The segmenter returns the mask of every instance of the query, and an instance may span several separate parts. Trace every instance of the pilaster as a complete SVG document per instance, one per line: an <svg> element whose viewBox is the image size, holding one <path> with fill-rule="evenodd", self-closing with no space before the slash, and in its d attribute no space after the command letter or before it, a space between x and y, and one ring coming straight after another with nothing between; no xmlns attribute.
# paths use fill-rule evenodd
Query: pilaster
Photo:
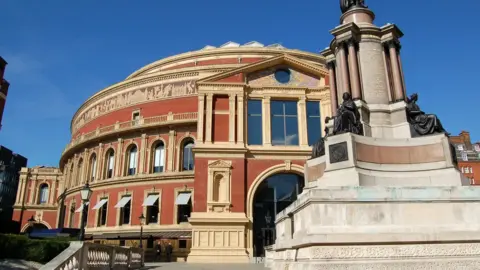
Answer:
<svg viewBox="0 0 480 270"><path fill-rule="evenodd" d="M306 97L302 96L297 103L298 117L299 140L299 145L302 146L308 146L308 136L307 127L306 122L307 124L306 107Z"/></svg>
<svg viewBox="0 0 480 270"><path fill-rule="evenodd" d="M205 95L203 94L199 94L198 99L198 111L197 130L197 142L202 143L204 142L204 135L205 129L204 125L205 111Z"/></svg>
<svg viewBox="0 0 480 270"><path fill-rule="evenodd" d="M404 100L404 93L403 88L402 77L398 61L397 50L397 43L395 40L391 40L387 42L390 58L390 63L393 77L394 91L394 101L399 101Z"/></svg>
<svg viewBox="0 0 480 270"><path fill-rule="evenodd" d="M116 156L116 159L114 167L115 172L115 176L120 176L121 174L122 161L124 153L123 152L123 140L122 138L118 138L117 148L115 158Z"/></svg>
<svg viewBox="0 0 480 270"><path fill-rule="evenodd" d="M348 66L345 48L345 42L340 42L337 48L337 52L336 57L337 55L338 70L341 73L336 75L340 77L340 78L338 86L340 91L339 96L343 95L343 93L348 92L350 92L350 85L348 73Z"/></svg>
<svg viewBox="0 0 480 270"><path fill-rule="evenodd" d="M336 78L335 61L331 60L328 64L330 85L330 94L331 112L331 116L335 116L338 109L337 89L336 84Z"/></svg>
<svg viewBox="0 0 480 270"><path fill-rule="evenodd" d="M31 182L31 184L29 188L30 189L30 193L29 204L34 204L35 198L37 196L35 196L37 192L36 191L37 180L37 176L35 175Z"/></svg>
<svg viewBox="0 0 480 270"><path fill-rule="evenodd" d="M56 197L57 191L56 193L57 183L57 177L54 177L56 178L52 181L50 187L49 185L50 190L49 195L48 201L49 199L49 204L53 205Z"/></svg>
<svg viewBox="0 0 480 270"><path fill-rule="evenodd" d="M232 145L235 141L235 118L236 110L235 101L236 95L234 94L229 94L229 141Z"/></svg>
<svg viewBox="0 0 480 270"><path fill-rule="evenodd" d="M244 105L245 107L244 97L243 93L238 95L237 96L237 142L243 144L244 142Z"/></svg>
<svg viewBox="0 0 480 270"><path fill-rule="evenodd" d="M206 113L206 132L205 130L206 135L205 142L207 143L211 143L212 141L212 125L213 109L212 111L213 105L213 94L209 93L207 96L206 103L207 101L206 108L207 106Z"/></svg>
<svg viewBox="0 0 480 270"><path fill-rule="evenodd" d="M104 169L105 161L105 159L103 151L103 144L101 143L99 143L97 154L97 168L95 177L95 181L102 180L102 173Z"/></svg>
<svg viewBox="0 0 480 270"><path fill-rule="evenodd" d="M169 131L168 144L168 154L167 171L174 171L174 162L175 140L176 134L175 130L171 130Z"/></svg>
<svg viewBox="0 0 480 270"><path fill-rule="evenodd" d="M358 60L356 50L356 42L353 38L347 41L348 47L348 63L350 79L352 96L353 100L357 100L361 99L361 93L360 82L358 64Z"/></svg>
<svg viewBox="0 0 480 270"><path fill-rule="evenodd" d="M88 175L87 174L87 169L89 166L90 161L89 158L89 149L87 148L85 148L83 154L83 161L81 165L83 165L78 169L81 171L80 176L81 174L80 184L82 185L90 180Z"/></svg>
<svg viewBox="0 0 480 270"><path fill-rule="evenodd" d="M141 137L140 155L139 170L139 174L143 174L145 173L144 169L145 165L144 167L146 152L147 136L146 134L142 134Z"/></svg>
<svg viewBox="0 0 480 270"><path fill-rule="evenodd" d="M271 146L271 124L270 105L270 101L271 101L269 96L262 98L262 112L263 132L263 145L266 146Z"/></svg>

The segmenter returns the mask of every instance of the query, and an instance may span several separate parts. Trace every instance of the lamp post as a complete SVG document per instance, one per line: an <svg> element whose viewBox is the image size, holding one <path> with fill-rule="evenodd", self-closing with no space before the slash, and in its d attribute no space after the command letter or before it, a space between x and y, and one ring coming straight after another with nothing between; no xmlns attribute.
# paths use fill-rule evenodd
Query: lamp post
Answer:
<svg viewBox="0 0 480 270"><path fill-rule="evenodd" d="M81 198L83 206L82 209L81 227L80 230L79 241L84 241L85 237L85 225L87 217L88 212L87 209L87 203L88 203L93 192L92 191L89 187L88 181L83 188L80 191Z"/></svg>
<svg viewBox="0 0 480 270"><path fill-rule="evenodd" d="M143 236L143 226L145 223L145 219L146 219L144 215L143 216L143 212L140 217L139 217L141 229L140 230L140 242L139 247L142 248L143 248L142 240Z"/></svg>

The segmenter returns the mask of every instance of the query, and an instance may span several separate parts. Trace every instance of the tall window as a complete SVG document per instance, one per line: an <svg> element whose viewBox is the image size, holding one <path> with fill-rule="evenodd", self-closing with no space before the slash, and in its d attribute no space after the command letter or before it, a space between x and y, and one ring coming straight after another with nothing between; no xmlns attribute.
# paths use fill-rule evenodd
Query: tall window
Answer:
<svg viewBox="0 0 480 270"><path fill-rule="evenodd" d="M175 202L177 206L177 224L183 223L184 222L188 222L188 218L190 217L192 209L191 195L191 191L187 191L183 192L180 192L177 197Z"/></svg>
<svg viewBox="0 0 480 270"><path fill-rule="evenodd" d="M154 162L153 163L153 172L155 173L162 172L164 171L165 159L165 148L163 142L162 143L161 141L157 143L154 149L153 158Z"/></svg>
<svg viewBox="0 0 480 270"><path fill-rule="evenodd" d="M90 181L93 182L95 181L96 169L97 163L96 154L92 155L90 162Z"/></svg>
<svg viewBox="0 0 480 270"><path fill-rule="evenodd" d="M78 163L77 170L77 185L81 185L84 181L83 180L83 159L80 159Z"/></svg>
<svg viewBox="0 0 480 270"><path fill-rule="evenodd" d="M262 140L263 142L262 135L262 104L261 100L249 100L247 104L247 136L248 136L247 140L249 145L262 145Z"/></svg>
<svg viewBox="0 0 480 270"><path fill-rule="evenodd" d="M132 121L133 119L132 125L137 125L139 124L140 116L140 112L136 111L138 112L133 112L132 117Z"/></svg>
<svg viewBox="0 0 480 270"><path fill-rule="evenodd" d="M115 206L115 208L120 208L120 217L119 224L121 225L125 225L130 223L131 202L131 196L129 195L121 198L121 199Z"/></svg>
<svg viewBox="0 0 480 270"><path fill-rule="evenodd" d="M133 175L136 173L137 163L137 148L134 144L130 149L128 154L127 165L128 163L128 168L127 175Z"/></svg>
<svg viewBox="0 0 480 270"><path fill-rule="evenodd" d="M316 101L307 101L306 103L307 121L307 125L308 143L310 146L316 143L317 142L321 135L321 124L320 106L320 102Z"/></svg>
<svg viewBox="0 0 480 270"><path fill-rule="evenodd" d="M41 184L39 188L39 204L46 204L48 201L49 194L49 190L48 185L44 183L45 184Z"/></svg>
<svg viewBox="0 0 480 270"><path fill-rule="evenodd" d="M271 101L271 123L272 145L299 145L298 126L297 103L296 101Z"/></svg>
<svg viewBox="0 0 480 270"><path fill-rule="evenodd" d="M159 213L159 194L149 194L145 200L142 206L145 206L147 211L146 218L146 224L153 224L158 223Z"/></svg>
<svg viewBox="0 0 480 270"><path fill-rule="evenodd" d="M113 177L114 163L114 151L111 149L109 149L106 156L106 167L105 165L106 171L106 179L111 178Z"/></svg>
<svg viewBox="0 0 480 270"><path fill-rule="evenodd" d="M94 207L93 209L98 211L97 220L97 226L105 226L106 224L107 215L108 203L108 198L102 198Z"/></svg>
<svg viewBox="0 0 480 270"><path fill-rule="evenodd" d="M185 142L183 149L183 171L189 171L194 169L194 163L193 154L192 150L194 146L194 142L190 140L189 140Z"/></svg>

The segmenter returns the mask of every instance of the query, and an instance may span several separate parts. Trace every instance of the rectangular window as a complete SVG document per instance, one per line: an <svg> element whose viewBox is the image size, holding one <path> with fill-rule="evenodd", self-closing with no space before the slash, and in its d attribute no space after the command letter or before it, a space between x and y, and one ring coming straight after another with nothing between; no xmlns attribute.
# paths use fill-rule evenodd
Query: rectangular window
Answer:
<svg viewBox="0 0 480 270"><path fill-rule="evenodd" d="M299 145L298 126L297 101L281 101L277 100L271 102L271 123L272 145Z"/></svg>
<svg viewBox="0 0 480 270"><path fill-rule="evenodd" d="M184 249L187 248L187 240L183 239L180 239L179 242L179 247L180 249Z"/></svg>
<svg viewBox="0 0 480 270"><path fill-rule="evenodd" d="M138 125L139 123L140 116L140 112L138 111L134 112L132 114L133 125Z"/></svg>
<svg viewBox="0 0 480 270"><path fill-rule="evenodd" d="M263 127L262 120L262 100L248 100L247 107L247 140L249 145L262 145L263 140L262 136L263 132L262 125Z"/></svg>
<svg viewBox="0 0 480 270"><path fill-rule="evenodd" d="M125 246L125 240L119 240L119 246Z"/></svg>
<svg viewBox="0 0 480 270"><path fill-rule="evenodd" d="M180 192L177 197L175 202L177 206L177 224L183 223L184 222L188 222L188 218L190 217L192 209L191 194L190 190L186 192Z"/></svg>
<svg viewBox="0 0 480 270"><path fill-rule="evenodd" d="M107 212L108 202L108 198L102 198L93 208L93 210L97 210L98 212L97 226L105 226L106 224Z"/></svg>
<svg viewBox="0 0 480 270"><path fill-rule="evenodd" d="M322 126L320 111L320 102L318 101L307 101L306 104L307 121L307 125L308 143L310 146L316 143L319 139L321 135L321 124Z"/></svg>
<svg viewBox="0 0 480 270"><path fill-rule="evenodd" d="M113 176L114 160L114 155L112 154L110 154L108 158L108 163L107 178L112 178Z"/></svg>
<svg viewBox="0 0 480 270"><path fill-rule="evenodd" d="M147 207L146 210L146 224L154 224L158 223L159 213L159 200L160 202L159 194L149 194L142 205Z"/></svg>
<svg viewBox="0 0 480 270"><path fill-rule="evenodd" d="M155 173L164 171L165 157L165 150L163 145L164 144L160 145L155 148L154 157L154 171Z"/></svg>
<svg viewBox="0 0 480 270"><path fill-rule="evenodd" d="M120 208L120 217L119 224L122 225L129 224L130 222L131 199L131 196L125 196L121 198L121 199L115 206L115 208Z"/></svg>

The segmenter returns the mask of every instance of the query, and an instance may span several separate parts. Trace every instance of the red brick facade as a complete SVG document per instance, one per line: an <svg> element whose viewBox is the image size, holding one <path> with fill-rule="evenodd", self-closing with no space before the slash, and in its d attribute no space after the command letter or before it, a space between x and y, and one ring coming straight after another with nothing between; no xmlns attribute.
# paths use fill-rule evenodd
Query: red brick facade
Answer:
<svg viewBox="0 0 480 270"><path fill-rule="evenodd" d="M470 133L467 131L463 131L457 136L451 136L450 140L455 147L457 156L458 164L458 169L468 178L469 178L472 185L480 185L480 142L473 143L471 142Z"/></svg>

